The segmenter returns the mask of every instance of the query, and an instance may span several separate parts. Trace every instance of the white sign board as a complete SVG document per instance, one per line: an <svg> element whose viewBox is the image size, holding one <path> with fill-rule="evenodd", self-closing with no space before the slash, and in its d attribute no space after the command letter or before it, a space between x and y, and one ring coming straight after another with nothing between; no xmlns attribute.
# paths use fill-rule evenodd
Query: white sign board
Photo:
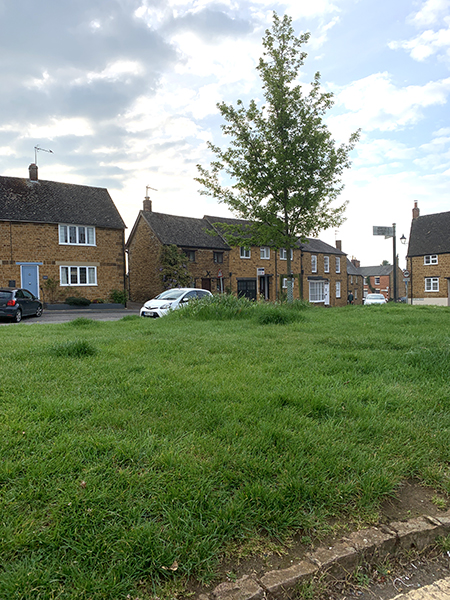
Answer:
<svg viewBox="0 0 450 600"><path fill-rule="evenodd" d="M394 231L393 227L373 226L373 235L382 235L386 237L393 237L394 233Z"/></svg>
<svg viewBox="0 0 450 600"><path fill-rule="evenodd" d="M257 276L264 276L265 274L265 269L263 268L257 268Z"/></svg>

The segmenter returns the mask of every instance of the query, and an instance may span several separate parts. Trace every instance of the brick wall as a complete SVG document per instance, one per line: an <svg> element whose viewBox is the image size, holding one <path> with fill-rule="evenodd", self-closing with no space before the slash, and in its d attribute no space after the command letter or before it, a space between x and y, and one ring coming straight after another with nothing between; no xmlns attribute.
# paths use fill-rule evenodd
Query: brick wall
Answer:
<svg viewBox="0 0 450 600"><path fill-rule="evenodd" d="M449 295L448 282L447 278L450 277L450 254L442 254L438 256L438 265L424 265L424 256L408 258L408 269L410 272L410 281L409 285L408 296L411 297L411 289L413 297L415 303L442 305L447 306ZM425 279L438 277L439 291L425 292Z"/></svg>
<svg viewBox="0 0 450 600"><path fill-rule="evenodd" d="M96 246L59 245L58 225L52 224L18 223L0 222L0 286L7 286L10 280L15 280L17 287L21 285L20 265L16 262L33 262L40 263L39 268L39 287L43 289L44 301L49 300L45 296L45 277L59 281L60 277L60 265L73 266L97 266L97 286L86 286L58 287L56 300L61 300L70 295L79 295L92 300L99 298L106 299L113 289L124 290L124 231L119 230L96 228Z"/></svg>

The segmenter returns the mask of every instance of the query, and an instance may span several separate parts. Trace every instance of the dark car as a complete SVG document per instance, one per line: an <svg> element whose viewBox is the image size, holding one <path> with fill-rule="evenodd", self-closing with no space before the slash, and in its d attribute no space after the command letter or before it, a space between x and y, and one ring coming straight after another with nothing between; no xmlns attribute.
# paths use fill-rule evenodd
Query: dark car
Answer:
<svg viewBox="0 0 450 600"><path fill-rule="evenodd" d="M39 317L42 315L43 307L42 302L26 289L6 288L0 288L0 318L9 318L16 322L20 322L24 316L34 316Z"/></svg>

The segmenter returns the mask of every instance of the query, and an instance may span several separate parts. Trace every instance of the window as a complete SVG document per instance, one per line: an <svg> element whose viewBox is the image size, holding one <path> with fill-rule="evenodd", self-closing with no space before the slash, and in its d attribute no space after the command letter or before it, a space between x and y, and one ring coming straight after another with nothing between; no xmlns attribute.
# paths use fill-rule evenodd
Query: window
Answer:
<svg viewBox="0 0 450 600"><path fill-rule="evenodd" d="M336 273L340 273L341 271L341 266L340 257L338 256L337 255L335 259L336 263Z"/></svg>
<svg viewBox="0 0 450 600"><path fill-rule="evenodd" d="M355 288L354 293L354 299L356 300L358 296L357 293L357 288Z"/></svg>
<svg viewBox="0 0 450 600"><path fill-rule="evenodd" d="M270 248L268 247L261 247L260 250L260 258L266 260L270 259Z"/></svg>
<svg viewBox="0 0 450 600"><path fill-rule="evenodd" d="M280 260L287 260L287 251L285 248L281 248L280 251ZM290 250L291 260L293 260L293 249Z"/></svg>
<svg viewBox="0 0 450 600"><path fill-rule="evenodd" d="M379 277L374 277L374 284L376 285L380 285L380 277L378 276Z"/></svg>
<svg viewBox="0 0 450 600"><path fill-rule="evenodd" d="M425 292L439 292L439 278L437 277L433 277L429 278L425 278Z"/></svg>
<svg viewBox="0 0 450 600"><path fill-rule="evenodd" d="M425 256L424 257L424 264L427 265L434 265L438 264L438 255L427 255Z"/></svg>
<svg viewBox="0 0 450 600"><path fill-rule="evenodd" d="M223 252L214 252L214 263L221 264L223 263Z"/></svg>
<svg viewBox="0 0 450 600"><path fill-rule="evenodd" d="M73 266L60 266L60 286L72 286L97 285L97 267Z"/></svg>
<svg viewBox="0 0 450 600"><path fill-rule="evenodd" d="M317 272L317 256L315 255L311 255L311 270L314 274L315 273Z"/></svg>
<svg viewBox="0 0 450 600"><path fill-rule="evenodd" d="M95 246L95 228L93 227L70 225L59 225L59 244L78 245L84 245Z"/></svg>
<svg viewBox="0 0 450 600"><path fill-rule="evenodd" d="M251 257L251 253L250 248L246 248L242 246L240 248L240 258L247 259L248 259Z"/></svg>
<svg viewBox="0 0 450 600"><path fill-rule="evenodd" d="M193 250L183 249L183 252L186 256L189 262L195 262L196 256L195 250Z"/></svg>
<svg viewBox="0 0 450 600"><path fill-rule="evenodd" d="M329 256L324 256L324 271L325 273L329 273L330 267L330 261Z"/></svg>
<svg viewBox="0 0 450 600"><path fill-rule="evenodd" d="M323 281L316 281L314 282L309 282L309 302L313 303L318 302L325 302L325 290Z"/></svg>
<svg viewBox="0 0 450 600"><path fill-rule="evenodd" d="M350 283L353 284L353 275L351 275L350 280L351 280Z"/></svg>
<svg viewBox="0 0 450 600"><path fill-rule="evenodd" d="M342 282L338 281L336 283L336 298L340 298L341 296L341 283Z"/></svg>

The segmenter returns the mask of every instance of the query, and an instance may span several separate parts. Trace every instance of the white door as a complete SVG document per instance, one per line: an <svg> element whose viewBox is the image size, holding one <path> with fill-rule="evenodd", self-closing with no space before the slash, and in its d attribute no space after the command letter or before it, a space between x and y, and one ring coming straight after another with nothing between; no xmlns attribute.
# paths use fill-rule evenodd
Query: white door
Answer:
<svg viewBox="0 0 450 600"><path fill-rule="evenodd" d="M330 303L330 289L329 282L325 282L324 285L324 301L325 305L329 305Z"/></svg>

